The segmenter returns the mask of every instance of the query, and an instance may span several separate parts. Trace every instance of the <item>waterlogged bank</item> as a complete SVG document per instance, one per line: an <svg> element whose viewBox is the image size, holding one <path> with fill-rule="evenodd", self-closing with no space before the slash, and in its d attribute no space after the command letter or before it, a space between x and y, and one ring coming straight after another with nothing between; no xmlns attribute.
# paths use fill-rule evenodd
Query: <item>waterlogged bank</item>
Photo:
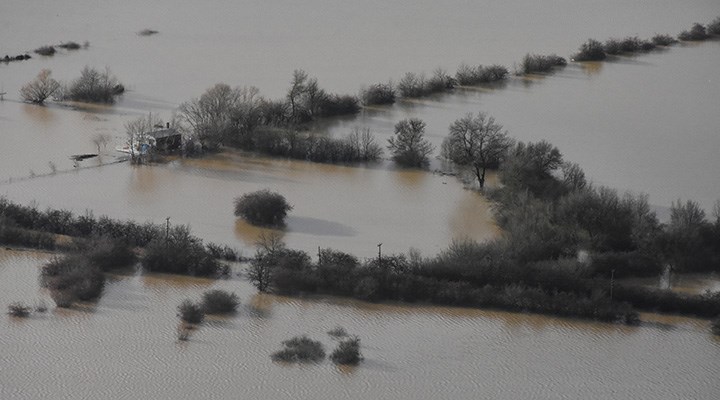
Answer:
<svg viewBox="0 0 720 400"><path fill-rule="evenodd" d="M304 300L256 294L254 288L239 278L217 281L179 276L124 274L111 276L101 301L83 310L52 310L24 319L1 316L3 359L14 368L2 370L1 398L17 399L106 397L119 392L131 397L171 398L186 397L233 397L239 394L259 398L343 398L349 393L366 398L487 397L506 399L526 397L563 397L599 399L620 395L641 399L712 398L720 389L715 378L720 371L720 341L708 333L708 321L673 317L642 315L649 323L634 327L503 312L455 308L370 304L343 299ZM283 339L305 333L331 348L335 345L325 332L338 324L362 337L364 361L358 368L342 369L329 362L303 367L288 367L273 363L269 356ZM176 307L184 297L198 300L204 291L216 288L236 292L243 303L236 316L211 318L185 342L176 342ZM51 256L45 254L0 250L0 304L22 299L27 302L47 296L37 285L38 265ZM77 384L77 375L85 377L92 385Z"/></svg>

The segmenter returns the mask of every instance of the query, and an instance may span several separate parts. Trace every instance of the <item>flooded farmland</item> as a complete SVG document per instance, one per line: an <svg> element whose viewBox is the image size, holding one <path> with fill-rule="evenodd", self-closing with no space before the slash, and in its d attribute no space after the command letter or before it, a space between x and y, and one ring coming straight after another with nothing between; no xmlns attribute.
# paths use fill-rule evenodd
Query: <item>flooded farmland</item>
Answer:
<svg viewBox="0 0 720 400"><path fill-rule="evenodd" d="M174 159L160 165L132 166L113 150L126 141L124 123L151 112L168 121L176 107L218 82L257 86L266 97L283 97L295 68L305 69L330 91L356 93L362 85L399 79L405 72L430 72L439 66L453 73L460 63L504 64L512 69L527 52L571 54L585 39L675 33L720 14L717 0L670 1L482 2L268 2L10 1L0 3L0 55L21 53L65 41L90 42L87 48L0 65L0 146L0 195L21 203L134 220L189 224L203 240L227 244L252 256L255 240L263 231L232 216L232 200L243 193L268 187L283 193L295 207L282 234L288 246L314 253L318 247L329 247L372 258L380 241L388 254L416 248L424 255L434 255L456 239L488 240L498 235L488 202L453 176L397 169L389 161L367 166L338 166L271 158L231 151L199 159ZM381 305L331 298L289 298L258 294L241 276L222 281L139 273L114 274L98 304L71 310L57 309L38 283L38 269L52 254L0 249L0 307L15 301L46 301L51 310L25 319L0 316L0 399L117 398L461 398L714 399L720 391L720 340L709 333L707 320L643 314L643 325L633 327L506 312L406 305ZM430 140L438 149L452 121L470 112L488 111L519 141L547 140L558 146L568 160L580 163L593 183L649 194L651 204L662 209L678 198L697 200L707 211L720 196L720 112L720 41L709 41L597 64L573 64L549 76L510 79L504 86L457 89L453 93L364 110L357 117L326 120L314 127L318 133L341 137L356 127L368 127L384 145L396 121L413 116L426 120ZM50 103L43 107L22 103L17 91L43 68L51 69L56 80L72 80L85 65L111 69L128 91L112 106ZM362 338L364 361L357 369L339 369L329 362L297 367L274 364L269 357L284 339L303 333L334 347L326 331L339 324ZM195 298L211 287L238 292L243 303L237 316L209 320L184 344L176 341L176 305L185 298ZM718 288L716 284L688 278L682 285L692 291ZM69 156L87 153L101 155L75 164ZM137 35L145 27L159 30L156 36ZM432 168L444 168L439 160L432 160Z"/></svg>

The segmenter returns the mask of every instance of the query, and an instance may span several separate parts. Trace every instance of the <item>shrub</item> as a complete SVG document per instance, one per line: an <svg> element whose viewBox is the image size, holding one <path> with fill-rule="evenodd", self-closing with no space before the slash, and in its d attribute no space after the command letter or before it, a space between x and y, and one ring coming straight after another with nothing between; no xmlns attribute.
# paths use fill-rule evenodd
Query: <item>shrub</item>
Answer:
<svg viewBox="0 0 720 400"><path fill-rule="evenodd" d="M235 199L235 215L243 218L252 224L256 225L271 226L283 226L287 213L293 209L293 208L282 195L265 189L260 191L245 194Z"/></svg>
<svg viewBox="0 0 720 400"><path fill-rule="evenodd" d="M359 112L360 108L358 98L351 95L344 95L330 94L332 95L325 96L320 103L318 113L319 117L327 117L343 115L355 114Z"/></svg>
<svg viewBox="0 0 720 400"><path fill-rule="evenodd" d="M396 99L396 92L391 83L385 84L379 83L370 86L362 90L360 95L363 105L372 105L393 104Z"/></svg>
<svg viewBox="0 0 720 400"><path fill-rule="evenodd" d="M431 93L428 89L425 75L408 72L400 80L397 85L397 89L400 95L401 96L407 98L416 98L426 96Z"/></svg>
<svg viewBox="0 0 720 400"><path fill-rule="evenodd" d="M527 54L524 58L522 64L522 69L524 74L549 72L553 68L559 66L564 66L568 63L564 58L554 54L550 55L541 55Z"/></svg>
<svg viewBox="0 0 720 400"><path fill-rule="evenodd" d="M66 42L56 46L67 50L76 50L81 48L81 45L75 42L71 41L70 42Z"/></svg>
<svg viewBox="0 0 720 400"><path fill-rule="evenodd" d="M347 331L341 326L337 326L327 332L331 337L338 338L343 337L347 337L348 335Z"/></svg>
<svg viewBox="0 0 720 400"><path fill-rule="evenodd" d="M679 34L678 38L683 41L702 41L707 39L708 35L705 27L699 23L695 23L689 31L684 31Z"/></svg>
<svg viewBox="0 0 720 400"><path fill-rule="evenodd" d="M142 262L143 267L148 271L184 274L199 276L206 276L221 275L225 270L209 252L204 247L201 239L191 235L188 227L180 225L172 228L169 232L169 237L165 234L159 234L147 245Z"/></svg>
<svg viewBox="0 0 720 400"><path fill-rule="evenodd" d="M621 41L617 39L609 39L604 43L603 47L603 51L607 54L612 55L616 55L621 53L622 52L621 47Z"/></svg>
<svg viewBox="0 0 720 400"><path fill-rule="evenodd" d="M357 365L363 359L360 352L360 339L356 336L346 339L340 342L335 350L331 353L330 358L335 364L346 365Z"/></svg>
<svg viewBox="0 0 720 400"><path fill-rule="evenodd" d="M707 33L713 35L720 35L720 17L716 17L712 22L707 25Z"/></svg>
<svg viewBox="0 0 720 400"><path fill-rule="evenodd" d="M8 314L17 317L26 317L30 315L32 309L28 306L21 302L14 302L8 305Z"/></svg>
<svg viewBox="0 0 720 400"><path fill-rule="evenodd" d="M720 335L720 316L717 316L711 323L711 331L716 335Z"/></svg>
<svg viewBox="0 0 720 400"><path fill-rule="evenodd" d="M273 361L304 363L311 362L318 362L324 359L326 355L323 346L319 341L315 341L303 335L282 342L284 348L281 350L272 354L271 357Z"/></svg>
<svg viewBox="0 0 720 400"><path fill-rule="evenodd" d="M675 43L677 43L677 40L671 36L666 34L660 34L653 36L654 37L650 40L657 46L669 46Z"/></svg>
<svg viewBox="0 0 720 400"><path fill-rule="evenodd" d="M202 298L202 309L207 314L223 314L234 313L241 302L236 294L221 290L210 290L203 293Z"/></svg>
<svg viewBox="0 0 720 400"><path fill-rule="evenodd" d="M65 94L65 98L76 101L82 101L96 103L113 103L115 96L122 94L125 89L123 85L119 83L116 77L112 75L108 68L103 73L97 70L86 66L81 72L81 76L70 84Z"/></svg>
<svg viewBox="0 0 720 400"><path fill-rule="evenodd" d="M20 90L20 94L24 101L39 104L43 104L45 100L52 96L60 87L60 83L51 77L51 71L48 69L42 69L34 80L23 86Z"/></svg>
<svg viewBox="0 0 720 400"><path fill-rule="evenodd" d="M143 36L148 36L153 35L159 33L157 30L148 29L144 29L140 31L139 30L138 35Z"/></svg>
<svg viewBox="0 0 720 400"><path fill-rule="evenodd" d="M241 256L238 251L226 245L221 246L209 242L206 246L207 252L214 258L219 259L223 259L227 261L237 261Z"/></svg>
<svg viewBox="0 0 720 400"><path fill-rule="evenodd" d="M205 316L203 309L199 304L195 303L188 299L185 299L178 307L178 317L183 321L190 324L200 324L203 320Z"/></svg>
<svg viewBox="0 0 720 400"><path fill-rule="evenodd" d="M101 270L96 266L91 264L88 259L79 255L71 255L60 258L55 258L42 267L40 277L41 285L49 289L53 298L59 307L67 307L76 301L85 301L97 299L101 294L105 284L105 277Z"/></svg>
<svg viewBox="0 0 720 400"><path fill-rule="evenodd" d="M36 49L33 51L37 54L45 56L51 56L55 54L56 53L56 49L52 46L48 45L49 46L43 46Z"/></svg>
<svg viewBox="0 0 720 400"><path fill-rule="evenodd" d="M456 72L455 79L458 84L463 85L477 85L477 84L494 82L506 79L509 72L506 67L499 65L493 65L485 67L481 65L474 67L469 66L465 64L461 64Z"/></svg>
<svg viewBox="0 0 720 400"><path fill-rule="evenodd" d="M572 57L576 61L600 61L605 59L606 55L603 49L603 45L598 41L593 39L589 39L589 40L582 44L578 52Z"/></svg>

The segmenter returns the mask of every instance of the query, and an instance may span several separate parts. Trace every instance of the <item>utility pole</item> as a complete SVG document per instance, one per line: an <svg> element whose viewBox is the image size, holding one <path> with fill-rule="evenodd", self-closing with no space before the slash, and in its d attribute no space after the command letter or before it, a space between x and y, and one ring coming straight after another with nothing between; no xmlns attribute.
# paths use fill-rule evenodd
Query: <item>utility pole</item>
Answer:
<svg viewBox="0 0 720 400"><path fill-rule="evenodd" d="M318 264L321 264L321 249L319 245L318 248Z"/></svg>
<svg viewBox="0 0 720 400"><path fill-rule="evenodd" d="M380 265L382 260L381 255L381 249L382 243L380 243L377 245L378 249L378 264Z"/></svg>
<svg viewBox="0 0 720 400"><path fill-rule="evenodd" d="M166 252L169 251L169 237L170 221L170 217L167 217L166 220Z"/></svg>
<svg viewBox="0 0 720 400"><path fill-rule="evenodd" d="M614 277L615 269L613 269L611 270L610 289L610 300L612 303L613 299L614 279Z"/></svg>

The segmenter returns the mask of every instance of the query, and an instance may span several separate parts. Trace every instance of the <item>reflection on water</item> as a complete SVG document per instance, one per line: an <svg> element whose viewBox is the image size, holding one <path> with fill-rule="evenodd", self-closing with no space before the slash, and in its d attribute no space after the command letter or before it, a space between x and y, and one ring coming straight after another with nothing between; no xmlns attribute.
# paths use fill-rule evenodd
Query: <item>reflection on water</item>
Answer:
<svg viewBox="0 0 720 400"><path fill-rule="evenodd" d="M234 232L236 237L241 240L247 245L254 246L259 242L262 236L268 237L271 235L277 235L282 239L285 235L286 230L274 228L264 227L253 225L238 217L235 222L235 227Z"/></svg>

